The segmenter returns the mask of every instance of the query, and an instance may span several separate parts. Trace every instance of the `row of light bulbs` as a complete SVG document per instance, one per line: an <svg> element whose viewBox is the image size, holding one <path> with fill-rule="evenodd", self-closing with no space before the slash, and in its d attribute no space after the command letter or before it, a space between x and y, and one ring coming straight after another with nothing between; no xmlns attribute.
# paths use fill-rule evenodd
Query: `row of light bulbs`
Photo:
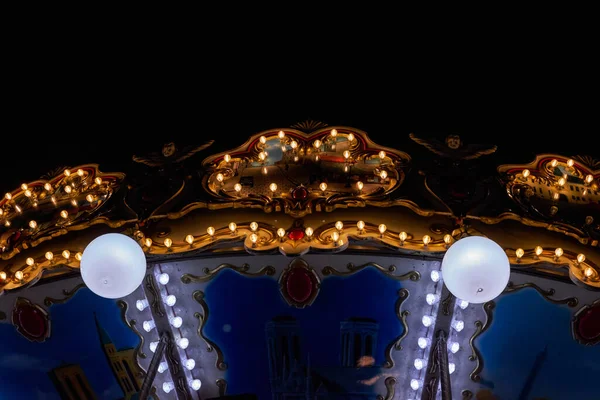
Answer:
<svg viewBox="0 0 600 400"><path fill-rule="evenodd" d="M21 283L25 277L25 273L23 270L19 270L14 273L13 278L14 283ZM61 252L62 260L67 261L71 259L71 252L66 249ZM44 257L48 262L52 262L55 260L55 256L53 252L49 251L45 253ZM36 265L36 261L33 257L28 257L25 262L28 267L33 267ZM8 277L7 273L3 271L0 271L0 282L4 282L7 281ZM81 261L82 256L82 252L76 252L74 257L77 261Z"/></svg>
<svg viewBox="0 0 600 400"><path fill-rule="evenodd" d="M177 329L181 327L183 322L182 318L178 316L169 316L169 322L172 327ZM165 305L171 307L175 306L177 299L175 295L167 295L162 298ZM189 345L189 339L184 337L179 337L176 341L176 345L184 351ZM154 320L145 320L142 325L143 329L147 332L151 332L156 326ZM142 311L149 307L148 299L141 299L136 301L136 308L140 311ZM198 379L188 379L188 384L195 392L201 388L201 381ZM164 286L168 284L170 280L168 273L161 273L158 277L158 282ZM191 372L196 366L195 359L187 358L183 363L186 368ZM171 380L163 383L162 388L165 393L171 392L174 388L174 384ZM168 369L168 363L165 361L160 361L157 372L162 373ZM154 353L158 345L158 341L149 342L149 349Z"/></svg>

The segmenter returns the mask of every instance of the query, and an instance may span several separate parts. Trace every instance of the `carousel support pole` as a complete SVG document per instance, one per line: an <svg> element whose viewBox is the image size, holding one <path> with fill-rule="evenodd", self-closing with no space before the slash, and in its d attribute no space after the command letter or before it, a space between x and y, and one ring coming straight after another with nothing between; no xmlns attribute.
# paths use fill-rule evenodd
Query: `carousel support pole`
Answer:
<svg viewBox="0 0 600 400"><path fill-rule="evenodd" d="M158 371L158 368L166 347L167 343L167 338L165 334L162 334L157 346L152 359L149 365L148 370L141 387L140 398L142 400L147 400L149 396L152 385L155 377Z"/></svg>
<svg viewBox="0 0 600 400"><path fill-rule="evenodd" d="M448 357L447 344L447 340L445 331L442 330L438 331L437 344L437 349L436 356L438 359L441 389L441 396L442 400L452 400L449 366Z"/></svg>

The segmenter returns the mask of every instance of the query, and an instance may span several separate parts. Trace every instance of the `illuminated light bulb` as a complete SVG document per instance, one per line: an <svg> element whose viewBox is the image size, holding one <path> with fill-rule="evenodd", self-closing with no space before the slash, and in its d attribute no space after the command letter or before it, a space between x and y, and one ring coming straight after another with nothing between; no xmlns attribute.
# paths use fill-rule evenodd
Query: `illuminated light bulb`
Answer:
<svg viewBox="0 0 600 400"><path fill-rule="evenodd" d="M38 207L38 203L34 201L32 204L34 205L32 206L37 208Z"/></svg>
<svg viewBox="0 0 600 400"><path fill-rule="evenodd" d="M428 235L424 235L422 239L424 245L427 246L431 241L431 237Z"/></svg>
<svg viewBox="0 0 600 400"><path fill-rule="evenodd" d="M64 189L67 194L68 192L68 194L72 192L72 187L70 185L66 185Z"/></svg>
<svg viewBox="0 0 600 400"><path fill-rule="evenodd" d="M402 243L407 239L407 233L403 231L399 233L399 238Z"/></svg>
<svg viewBox="0 0 600 400"><path fill-rule="evenodd" d="M237 182L234 186L234 190L239 193L242 189L242 185L238 183Z"/></svg>
<svg viewBox="0 0 600 400"><path fill-rule="evenodd" d="M519 259L523 257L524 253L524 250L522 248L518 248L515 253L516 253L516 257Z"/></svg>
<svg viewBox="0 0 600 400"><path fill-rule="evenodd" d="M168 238L167 237L164 241L164 243L165 247L169 248L171 247L173 242L172 243L172 239Z"/></svg>
<svg viewBox="0 0 600 400"><path fill-rule="evenodd" d="M3 211L0 207L0 216L2 216L4 212Z"/></svg>
<svg viewBox="0 0 600 400"><path fill-rule="evenodd" d="M530 171L528 169L524 169L522 172L522 176L525 178L526 178L530 175Z"/></svg>
<svg viewBox="0 0 600 400"><path fill-rule="evenodd" d="M28 189L28 185L24 183L22 184L21 185L21 189L25 191L26 190Z"/></svg>
<svg viewBox="0 0 600 400"><path fill-rule="evenodd" d="M424 349L428 346L429 342L430 342L429 339L428 339L424 337L419 337L418 340L417 345L418 343L419 348Z"/></svg>
<svg viewBox="0 0 600 400"><path fill-rule="evenodd" d="M21 271L16 271L15 274L15 278L18 280L22 280L24 276L23 272Z"/></svg>
<svg viewBox="0 0 600 400"><path fill-rule="evenodd" d="M380 159L384 159L386 156L386 152L384 151L380 151L378 155Z"/></svg>
<svg viewBox="0 0 600 400"><path fill-rule="evenodd" d="M427 304L432 305L439 301L439 295L429 293L429 294L426 295L426 300Z"/></svg>
<svg viewBox="0 0 600 400"><path fill-rule="evenodd" d="M439 271L435 270L432 270L430 276L432 281L434 282L438 282L440 279L440 275Z"/></svg>
<svg viewBox="0 0 600 400"><path fill-rule="evenodd" d="M15 205L15 210L19 213L23 212L22 211L21 207L19 205Z"/></svg>
<svg viewBox="0 0 600 400"><path fill-rule="evenodd" d="M584 272L584 275L588 278L589 278L593 275L594 271L591 267L587 267Z"/></svg>
<svg viewBox="0 0 600 400"><path fill-rule="evenodd" d="M365 228L365 222L361 220L357 222L357 228L360 232L361 231Z"/></svg>
<svg viewBox="0 0 600 400"><path fill-rule="evenodd" d="M558 195L560 194L555 192L553 195L553 199L555 200L559 200L560 195Z"/></svg>
<svg viewBox="0 0 600 400"><path fill-rule="evenodd" d="M142 325L143 329L147 332L150 332L155 326L155 322L152 320L147 320L149 321L144 321Z"/></svg>
<svg viewBox="0 0 600 400"><path fill-rule="evenodd" d="M586 258L584 254L581 253L577 255L577 261L578 263L582 263L584 262Z"/></svg>
<svg viewBox="0 0 600 400"><path fill-rule="evenodd" d="M37 228L37 222L35 220L31 220L30 222L29 220L29 226L32 230L33 229Z"/></svg>
<svg viewBox="0 0 600 400"><path fill-rule="evenodd" d="M450 342L448 348L449 346L450 351L454 354L459 351L460 347L459 343L455 342Z"/></svg>
<svg viewBox="0 0 600 400"><path fill-rule="evenodd" d="M81 252L77 252L75 255L75 259L78 261L81 261L82 257L82 253Z"/></svg>
<svg viewBox="0 0 600 400"><path fill-rule="evenodd" d="M160 373L162 373L168 369L168 363L165 361L164 361L159 364L158 371Z"/></svg>
<svg viewBox="0 0 600 400"><path fill-rule="evenodd" d="M77 202L74 198L73 200L72 198L71 203L73 206L77 206Z"/></svg>
<svg viewBox="0 0 600 400"><path fill-rule="evenodd" d="M295 156L294 159L295 162L299 161L299 157L297 156Z"/></svg>
<svg viewBox="0 0 600 400"><path fill-rule="evenodd" d="M207 229L207 234L212 237L213 235L214 237L215 232L215 228L211 226L210 225Z"/></svg>
<svg viewBox="0 0 600 400"><path fill-rule="evenodd" d="M81 177L84 175L84 171L82 169L78 169L77 171L77 175Z"/></svg>
<svg viewBox="0 0 600 400"><path fill-rule="evenodd" d="M11 200L12 199L12 195L11 193L7 193L6 192L5 197L7 200Z"/></svg>
<svg viewBox="0 0 600 400"><path fill-rule="evenodd" d="M194 241L194 236L190 234L189 234L185 237L185 241L190 245L192 245Z"/></svg>
<svg viewBox="0 0 600 400"><path fill-rule="evenodd" d="M277 234L279 238L283 238L284 237L286 232L285 229L281 228L280 227L277 231Z"/></svg>
<svg viewBox="0 0 600 400"><path fill-rule="evenodd" d="M327 183L323 182L321 182L319 186L319 187L323 192L326 191L327 187Z"/></svg>
<svg viewBox="0 0 600 400"><path fill-rule="evenodd" d="M28 266L32 266L35 262L33 258L29 257L26 259L26 263Z"/></svg>
<svg viewBox="0 0 600 400"><path fill-rule="evenodd" d="M453 363L450 363L448 364L449 374L451 374L455 371L456 367L457 366Z"/></svg>
<svg viewBox="0 0 600 400"><path fill-rule="evenodd" d="M287 150L287 147L285 145L281 145L281 150L284 154Z"/></svg>
<svg viewBox="0 0 600 400"><path fill-rule="evenodd" d="M380 172L380 176L382 180L385 180L386 179L388 175L387 171L383 170Z"/></svg>
<svg viewBox="0 0 600 400"><path fill-rule="evenodd" d="M305 232L306 236L310 238L311 236L312 238L313 232L314 234L313 228L309 227L308 226L305 230Z"/></svg>
<svg viewBox="0 0 600 400"><path fill-rule="evenodd" d="M588 184L590 184L593 180L593 176L590 174L588 174L585 178L585 182Z"/></svg>
<svg viewBox="0 0 600 400"><path fill-rule="evenodd" d="M336 129L332 129L330 133L332 137L336 137L337 135L337 131Z"/></svg>
<svg viewBox="0 0 600 400"><path fill-rule="evenodd" d="M356 185L358 189L358 190L362 190L364 186L364 183L362 181L358 181L356 184Z"/></svg>
<svg viewBox="0 0 600 400"><path fill-rule="evenodd" d="M558 163L559 162L555 159L554 158L551 162L551 166L554 167L556 167Z"/></svg>
<svg viewBox="0 0 600 400"><path fill-rule="evenodd" d="M224 155L224 161L228 163L231 161L231 156L229 154L225 154L227 155Z"/></svg>
<svg viewBox="0 0 600 400"><path fill-rule="evenodd" d="M24 195L27 197L31 197L32 196L32 192L28 189L24 191Z"/></svg>
<svg viewBox="0 0 600 400"><path fill-rule="evenodd" d="M333 231L335 232L332 232L331 236L332 240L334 243L338 241L340 236L338 232L337 231Z"/></svg>
<svg viewBox="0 0 600 400"><path fill-rule="evenodd" d="M557 258L562 256L564 252L562 248L561 249L560 247L555 249L555 255Z"/></svg>
<svg viewBox="0 0 600 400"><path fill-rule="evenodd" d="M446 234L443 239L446 245L450 245L451 244L453 239L451 235L450 234Z"/></svg>
<svg viewBox="0 0 600 400"><path fill-rule="evenodd" d="M0 271L0 280L6 280L7 276L7 275L4 271Z"/></svg>
<svg viewBox="0 0 600 400"><path fill-rule="evenodd" d="M149 306L148 300L146 299L141 299L136 301L136 308L140 311L142 311Z"/></svg>
<svg viewBox="0 0 600 400"><path fill-rule="evenodd" d="M414 360L414 366L417 370L421 370L425 365L425 361L422 359L420 359L418 358Z"/></svg>
<svg viewBox="0 0 600 400"><path fill-rule="evenodd" d="M585 219L585 224L587 225L591 225L593 223L594 219L592 216L586 216Z"/></svg>
<svg viewBox="0 0 600 400"><path fill-rule="evenodd" d="M564 186L566 182L565 178L561 177L560 179L559 177L558 184L560 186Z"/></svg>
<svg viewBox="0 0 600 400"><path fill-rule="evenodd" d="M290 144L290 145L292 149L296 149L298 145L298 144L294 139Z"/></svg>
<svg viewBox="0 0 600 400"><path fill-rule="evenodd" d="M256 233L252 233L250 236L250 241L254 244L256 244L258 240L258 235Z"/></svg>
<svg viewBox="0 0 600 400"><path fill-rule="evenodd" d="M322 143L320 140L316 140L313 142L313 146L317 149L320 148L320 147Z"/></svg>
<svg viewBox="0 0 600 400"><path fill-rule="evenodd" d="M452 322L451 326L458 332L462 331L464 328L464 322L460 320L456 320Z"/></svg>
<svg viewBox="0 0 600 400"><path fill-rule="evenodd" d="M68 177L71 175L71 171L67 169L67 170L64 171L64 175Z"/></svg>
<svg viewBox="0 0 600 400"><path fill-rule="evenodd" d="M200 390L201 386L201 381L198 379L188 380L188 384L192 390L196 391Z"/></svg>
<svg viewBox="0 0 600 400"><path fill-rule="evenodd" d="M279 131L278 133L278 137L279 139L283 139L285 137L285 133L283 131Z"/></svg>
<svg viewBox="0 0 600 400"><path fill-rule="evenodd" d="M98 185L100 185L102 182L102 178L100 177L96 177L95 179L95 183Z"/></svg>
<svg viewBox="0 0 600 400"><path fill-rule="evenodd" d="M70 258L70 251L68 250L64 250L62 253L63 258L68 259Z"/></svg>
<svg viewBox="0 0 600 400"><path fill-rule="evenodd" d="M410 384L411 388L416 391L417 390L418 390L420 386L420 382L416 379L411 379Z"/></svg>
<svg viewBox="0 0 600 400"><path fill-rule="evenodd" d="M269 188L274 194L277 189L277 185L276 183L271 183L269 186Z"/></svg>
<svg viewBox="0 0 600 400"><path fill-rule="evenodd" d="M166 304L171 307L175 305L176 303L176 296L172 295L167 295L164 300L165 304Z"/></svg>
<svg viewBox="0 0 600 400"><path fill-rule="evenodd" d="M583 197L584 196L587 195L588 191L587 187L586 189L585 187L582 192Z"/></svg>
<svg viewBox="0 0 600 400"><path fill-rule="evenodd" d="M383 235L386 230L387 230L387 226L384 224L380 224L378 227L378 229L381 235Z"/></svg>
<svg viewBox="0 0 600 400"><path fill-rule="evenodd" d="M260 152L258 156L261 161L264 161L266 158L266 156L264 152Z"/></svg>
<svg viewBox="0 0 600 400"><path fill-rule="evenodd" d="M570 159L567 162L567 166L569 167L573 167L574 164L574 160Z"/></svg>
<svg viewBox="0 0 600 400"><path fill-rule="evenodd" d="M193 370L194 369L196 364L194 359L187 359L185 363L185 367L189 370Z"/></svg>
<svg viewBox="0 0 600 400"><path fill-rule="evenodd" d="M49 251L45 253L45 258L50 261L53 260L54 256L52 252Z"/></svg>
<svg viewBox="0 0 600 400"><path fill-rule="evenodd" d="M349 167L348 166L344 166L344 172L348 172L349 171Z"/></svg>
<svg viewBox="0 0 600 400"><path fill-rule="evenodd" d="M348 141L352 142L353 140L354 142L355 137L351 132L347 137Z"/></svg>
<svg viewBox="0 0 600 400"><path fill-rule="evenodd" d="M224 175L221 173L217 173L216 178L217 181L221 183L222 183L224 179Z"/></svg>
<svg viewBox="0 0 600 400"><path fill-rule="evenodd" d="M94 198L93 195L89 194L86 197L86 201L90 202L89 203L93 202Z"/></svg>
<svg viewBox="0 0 600 400"><path fill-rule="evenodd" d="M469 302L465 300L460 300L459 303L459 307L464 310L465 309L469 306Z"/></svg>
<svg viewBox="0 0 600 400"><path fill-rule="evenodd" d="M249 226L250 226L251 231L255 232L258 228L258 223L256 222L251 222Z"/></svg>
<svg viewBox="0 0 600 400"><path fill-rule="evenodd" d="M50 183L46 183L44 184L44 188L46 191L50 191L52 188L52 187Z"/></svg>
<svg viewBox="0 0 600 400"><path fill-rule="evenodd" d="M228 226L232 234L236 232L237 226L235 222L230 222Z"/></svg>
<svg viewBox="0 0 600 400"><path fill-rule="evenodd" d="M176 342L177 346L182 349L186 349L189 345L189 340L186 338L180 338L176 340Z"/></svg>
<svg viewBox="0 0 600 400"><path fill-rule="evenodd" d="M148 238L145 238L144 241L145 246L147 247L151 247L152 245L152 239Z"/></svg>
<svg viewBox="0 0 600 400"><path fill-rule="evenodd" d="M335 224L335 228L340 231L343 229L343 222L341 221L337 221Z"/></svg>
<svg viewBox="0 0 600 400"><path fill-rule="evenodd" d="M165 393L169 393L174 389L174 385L173 382L164 382L162 386L162 388Z"/></svg>
<svg viewBox="0 0 600 400"><path fill-rule="evenodd" d="M178 316L176 317L169 318L169 321L171 325L175 328L177 328L181 327L182 323L183 322L181 317Z"/></svg>
<svg viewBox="0 0 600 400"><path fill-rule="evenodd" d="M265 136L261 136L259 139L259 140L261 144L265 144L266 142L266 138Z"/></svg>
<svg viewBox="0 0 600 400"><path fill-rule="evenodd" d="M56 200L55 196L51 196L51 199L52 203L56 205Z"/></svg>
<svg viewBox="0 0 600 400"><path fill-rule="evenodd" d="M159 283L163 285L167 285L170 279L169 275L166 273L161 273L158 278Z"/></svg>
<svg viewBox="0 0 600 400"><path fill-rule="evenodd" d="M540 256L542 254L543 250L544 249L540 246L536 246L535 248L535 252L536 256Z"/></svg>
<svg viewBox="0 0 600 400"><path fill-rule="evenodd" d="M149 348L152 353L154 353L155 352L159 342L157 341L153 341L155 342L150 342L149 344Z"/></svg>
<svg viewBox="0 0 600 400"><path fill-rule="evenodd" d="M425 315L422 318L422 324L426 327L428 327L432 325L434 320L431 316Z"/></svg>
<svg viewBox="0 0 600 400"><path fill-rule="evenodd" d="M343 153L344 158L348 159L350 156L350 152L347 150L346 149Z"/></svg>

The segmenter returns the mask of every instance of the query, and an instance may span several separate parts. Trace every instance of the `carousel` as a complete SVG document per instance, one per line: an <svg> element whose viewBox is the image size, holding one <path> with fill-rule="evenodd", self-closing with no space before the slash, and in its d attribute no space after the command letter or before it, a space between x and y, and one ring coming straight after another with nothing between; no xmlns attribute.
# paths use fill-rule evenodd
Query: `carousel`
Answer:
<svg viewBox="0 0 600 400"><path fill-rule="evenodd" d="M132 171L103 172L101 165L88 164L65 168L5 193L0 202L0 397L10 399L196 399L325 400L329 399L418 400L473 400L597 399L600 349L600 162L588 156L541 154L523 164L495 164L493 175L482 174L481 163L498 149L494 144L464 143L459 135L433 138L410 134L410 141L426 155L415 157L404 150L379 146L360 129L308 121L284 128L279 127L254 134L238 147L211 155L212 140L187 148L169 142L157 153L133 156Z"/></svg>

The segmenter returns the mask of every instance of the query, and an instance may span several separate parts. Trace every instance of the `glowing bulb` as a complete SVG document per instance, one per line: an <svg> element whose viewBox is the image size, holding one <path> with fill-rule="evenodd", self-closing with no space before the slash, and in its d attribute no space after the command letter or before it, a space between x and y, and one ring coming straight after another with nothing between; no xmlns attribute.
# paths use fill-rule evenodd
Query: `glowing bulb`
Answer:
<svg viewBox="0 0 600 400"><path fill-rule="evenodd" d="M177 316L178 317L169 318L169 321L171 325L175 328L178 328L182 326L182 322L183 322L181 317Z"/></svg>
<svg viewBox="0 0 600 400"><path fill-rule="evenodd" d="M251 222L249 226L250 226L251 231L255 232L258 228L258 223L256 222Z"/></svg>
<svg viewBox="0 0 600 400"><path fill-rule="evenodd" d="M313 228L309 227L308 226L305 230L305 232L306 236L310 238L311 236L312 238L313 232L314 234Z"/></svg>
<svg viewBox="0 0 600 400"><path fill-rule="evenodd" d="M64 189L67 194L68 192L68 194L72 192L72 187L70 185L66 185Z"/></svg>
<svg viewBox="0 0 600 400"><path fill-rule="evenodd" d="M93 202L94 198L91 194L88 194L86 197L86 201L90 202L89 203Z"/></svg>
<svg viewBox="0 0 600 400"><path fill-rule="evenodd" d="M418 390L420 386L420 382L416 379L411 379L410 384L411 388L416 391L417 390Z"/></svg>
<svg viewBox="0 0 600 400"><path fill-rule="evenodd" d="M296 149L298 145L298 144L295 140L292 140L291 144L290 142L290 145L292 149Z"/></svg>
<svg viewBox="0 0 600 400"><path fill-rule="evenodd" d="M148 238L145 238L144 241L145 246L150 247L151 247L152 243L152 239Z"/></svg>
<svg viewBox="0 0 600 400"><path fill-rule="evenodd" d="M215 233L215 228L211 226L210 225L207 229L207 233L209 236L213 236Z"/></svg>
<svg viewBox="0 0 600 400"><path fill-rule="evenodd" d="M154 341L149 343L149 348L152 353L154 353L155 352L159 342L158 341ZM159 367L160 369L160 364ZM159 372L161 372L160 370Z"/></svg>
<svg viewBox="0 0 600 400"><path fill-rule="evenodd" d="M96 177L95 180L94 180L97 185L100 185L102 182L102 178L100 177Z"/></svg>
<svg viewBox="0 0 600 400"><path fill-rule="evenodd" d="M450 234L446 234L443 239L445 243L445 244L450 245L453 239L451 235Z"/></svg>
<svg viewBox="0 0 600 400"><path fill-rule="evenodd" d="M337 131L336 129L332 129L331 131L331 135L332 137L336 137L337 135Z"/></svg>
<svg viewBox="0 0 600 400"><path fill-rule="evenodd" d="M362 181L358 181L356 184L356 185L358 189L358 190L362 190L364 186L363 182Z"/></svg>
<svg viewBox="0 0 600 400"><path fill-rule="evenodd" d="M423 337L419 337L418 340L417 345L418 343L419 348L424 349L428 346L429 342L429 341L427 338Z"/></svg>
<svg viewBox="0 0 600 400"><path fill-rule="evenodd" d="M0 207L0 216L2 216L4 212L3 211Z"/></svg>
<svg viewBox="0 0 600 400"><path fill-rule="evenodd" d="M343 222L341 221L337 221L335 224L335 228L340 231L343 229Z"/></svg>
<svg viewBox="0 0 600 400"><path fill-rule="evenodd" d="M516 257L519 259L523 257L524 253L524 250L522 248L518 248L515 253L516 253Z"/></svg>
<svg viewBox="0 0 600 400"><path fill-rule="evenodd" d="M229 154L225 154L227 155L224 155L224 161L228 163L231 161L231 156Z"/></svg>
<svg viewBox="0 0 600 400"><path fill-rule="evenodd" d="M414 360L414 366L417 370L421 370L424 366L425 364L424 360L418 358Z"/></svg>
<svg viewBox="0 0 600 400"><path fill-rule="evenodd" d="M360 232L361 231L365 228L365 222L361 220L357 222L357 228Z"/></svg>
<svg viewBox="0 0 600 400"><path fill-rule="evenodd" d="M21 207L19 205L15 205L15 210L19 213L23 212L22 211Z"/></svg>
<svg viewBox="0 0 600 400"><path fill-rule="evenodd" d="M11 200L12 199L12 195L11 193L7 193L6 192L5 197L7 200Z"/></svg>
<svg viewBox="0 0 600 400"><path fill-rule="evenodd" d="M387 230L387 226L384 224L380 224L378 228L379 232L383 235L386 230Z"/></svg>
<svg viewBox="0 0 600 400"><path fill-rule="evenodd" d="M551 166L554 167L556 167L558 163L559 162L555 159L554 158L551 162Z"/></svg>
<svg viewBox="0 0 600 400"><path fill-rule="evenodd" d="M349 135L348 133L347 140L351 142L354 141L355 138L353 134L351 132Z"/></svg>
<svg viewBox="0 0 600 400"><path fill-rule="evenodd" d="M573 167L574 164L574 160L570 159L567 162L567 166L569 167Z"/></svg>
<svg viewBox="0 0 600 400"><path fill-rule="evenodd" d="M384 151L380 151L379 154L378 153L380 159L384 159L386 156L386 152Z"/></svg>
<svg viewBox="0 0 600 400"><path fill-rule="evenodd" d="M319 187L323 192L326 191L327 187L327 183L323 182L321 182L319 186Z"/></svg>
<svg viewBox="0 0 600 400"><path fill-rule="evenodd" d="M295 156L294 159L295 162L299 161L299 157L297 156Z"/></svg>
<svg viewBox="0 0 600 400"><path fill-rule="evenodd" d="M465 300L460 300L459 303L459 307L464 310L465 309L469 306L469 302Z"/></svg>
<svg viewBox="0 0 600 400"><path fill-rule="evenodd" d="M70 258L70 251L68 250L64 250L62 253L63 258L68 259Z"/></svg>
<svg viewBox="0 0 600 400"><path fill-rule="evenodd" d="M174 389L174 385L173 382L164 382L162 386L162 388L165 393L169 393Z"/></svg>
<svg viewBox="0 0 600 400"><path fill-rule="evenodd" d="M317 149L320 148L320 147L322 143L320 140L316 140L313 142L313 146Z"/></svg>
<svg viewBox="0 0 600 400"><path fill-rule="evenodd" d="M238 183L237 182L234 186L234 190L239 193L241 190L242 189L242 185Z"/></svg>
<svg viewBox="0 0 600 400"><path fill-rule="evenodd" d="M142 299L136 301L136 308L140 311L142 311L149 306L148 300L144 299Z"/></svg>
<svg viewBox="0 0 600 400"><path fill-rule="evenodd" d="M186 338L179 338L181 339L177 339L176 342L177 346L181 348L182 349L186 349L189 345L189 340Z"/></svg>
<svg viewBox="0 0 600 400"><path fill-rule="evenodd" d="M185 367L189 370L193 370L196 364L195 365L195 360L191 359L187 359L185 363Z"/></svg>
<svg viewBox="0 0 600 400"><path fill-rule="evenodd" d="M155 322L152 320L147 320L149 321L144 321L142 325L144 330L147 332L150 332L155 326Z"/></svg>
<svg viewBox="0 0 600 400"><path fill-rule="evenodd" d="M585 181L588 185L589 184L593 181L593 176L590 174L588 174L585 179Z"/></svg>
<svg viewBox="0 0 600 400"><path fill-rule="evenodd" d="M259 140L261 144L265 144L266 142L266 138L265 136L261 136L259 139Z"/></svg>
<svg viewBox="0 0 600 400"><path fill-rule="evenodd" d="M387 171L383 170L380 172L380 176L382 180L385 180L386 179L388 175Z"/></svg>
<svg viewBox="0 0 600 400"><path fill-rule="evenodd" d="M71 175L71 171L67 169L67 170L64 171L64 175L67 177L69 177Z"/></svg>
<svg viewBox="0 0 600 400"><path fill-rule="evenodd" d="M283 131L279 131L278 133L278 137L279 139L283 139L285 137L285 133Z"/></svg>
<svg viewBox="0 0 600 400"><path fill-rule="evenodd" d="M431 241L431 237L428 235L424 235L422 239L423 242L426 247Z"/></svg>
<svg viewBox="0 0 600 400"><path fill-rule="evenodd" d="M464 327L464 322L460 320L456 320L452 322L451 326L458 332L462 331Z"/></svg>
<svg viewBox="0 0 600 400"><path fill-rule="evenodd" d="M440 279L440 275L439 271L435 270L432 270L430 276L432 281L434 282L438 282Z"/></svg>
<svg viewBox="0 0 600 400"><path fill-rule="evenodd" d="M7 275L4 271L0 271L0 280L6 280L7 276Z"/></svg>
<svg viewBox="0 0 600 400"><path fill-rule="evenodd" d="M335 232L332 232L331 237L333 242L337 242L338 241L340 236L338 232L337 231L333 231Z"/></svg>
<svg viewBox="0 0 600 400"><path fill-rule="evenodd" d="M46 191L50 191L52 188L52 187L50 183L46 183L44 184L44 188Z"/></svg>
<svg viewBox="0 0 600 400"><path fill-rule="evenodd" d="M252 233L250 236L250 240L254 245L258 240L258 235L256 233Z"/></svg>
<svg viewBox="0 0 600 400"><path fill-rule="evenodd" d="M84 175L84 171L82 169L78 169L77 171L77 175L81 177Z"/></svg>
<svg viewBox="0 0 600 400"><path fill-rule="evenodd" d="M578 263L582 263L584 262L586 258L584 254L581 253L577 255L577 261Z"/></svg>
<svg viewBox="0 0 600 400"><path fill-rule="evenodd" d="M28 189L24 191L24 195L27 197L31 197L32 196L32 192Z"/></svg>
<svg viewBox="0 0 600 400"><path fill-rule="evenodd" d="M165 247L170 248L172 245L172 239L168 238L167 237L164 241L164 243Z"/></svg>
<svg viewBox="0 0 600 400"><path fill-rule="evenodd" d="M428 327L432 325L433 323L433 319L431 316L425 315L422 318L422 324L426 327Z"/></svg>
<svg viewBox="0 0 600 400"><path fill-rule="evenodd" d="M37 226L37 222L35 220L31 220L30 222L29 220L29 226L31 229L35 229Z"/></svg>
<svg viewBox="0 0 600 400"><path fill-rule="evenodd" d="M432 305L436 303L439 299L439 295L429 293L429 294L426 295L426 300L427 304Z"/></svg>
<svg viewBox="0 0 600 400"><path fill-rule="evenodd" d="M588 278L590 278L593 274L594 270L590 267L587 267L584 272L584 275Z"/></svg>
<svg viewBox="0 0 600 400"><path fill-rule="evenodd" d="M347 150L346 149L343 153L343 157L347 159L350 157L350 152Z"/></svg>
<svg viewBox="0 0 600 400"><path fill-rule="evenodd" d="M544 249L540 246L536 246L535 248L535 252L536 256L538 256L542 254L543 250Z"/></svg>
<svg viewBox="0 0 600 400"><path fill-rule="evenodd" d="M265 152L260 152L258 156L261 161L264 161L266 159L266 155Z"/></svg>
<svg viewBox="0 0 600 400"><path fill-rule="evenodd" d="M562 248L556 248L555 251L555 256L557 257L561 257L563 254L564 253Z"/></svg>
<svg viewBox="0 0 600 400"><path fill-rule="evenodd" d="M399 233L399 238L401 242L404 242L407 238L407 233L403 231Z"/></svg>
<svg viewBox="0 0 600 400"><path fill-rule="evenodd" d="M565 178L561 177L562 178L559 178L558 182L559 186L564 186L566 182Z"/></svg>
<svg viewBox="0 0 600 400"><path fill-rule="evenodd" d="M194 241L194 236L189 234L188 234L185 239L186 242L190 245L192 245Z"/></svg>
<svg viewBox="0 0 600 400"><path fill-rule="evenodd" d="M73 206L77 206L77 202L74 198L73 200L72 198L71 203Z"/></svg>
<svg viewBox="0 0 600 400"><path fill-rule="evenodd" d="M192 390L196 391L200 390L201 386L201 381L198 379L194 379L188 381L189 386L193 389Z"/></svg>
<svg viewBox="0 0 600 400"><path fill-rule="evenodd" d="M81 252L77 252L75 255L75 259L78 261L81 261L82 257L82 253Z"/></svg>
<svg viewBox="0 0 600 400"><path fill-rule="evenodd" d="M526 178L530 175L530 171L528 169L524 169L522 172L522 176L525 178Z"/></svg>
<svg viewBox="0 0 600 400"><path fill-rule="evenodd" d="M51 196L51 199L52 203L56 205L56 200L55 196Z"/></svg>
<svg viewBox="0 0 600 400"><path fill-rule="evenodd" d="M456 367L454 363L450 363L448 364L449 374L451 374L455 371Z"/></svg>
<svg viewBox="0 0 600 400"><path fill-rule="evenodd" d="M45 253L45 258L50 261L54 258L54 256L52 252L49 251Z"/></svg>
<svg viewBox="0 0 600 400"><path fill-rule="evenodd" d="M18 280L22 280L24 276L23 272L21 271L16 271L15 274L15 278Z"/></svg>
<svg viewBox="0 0 600 400"><path fill-rule="evenodd" d="M555 192L553 195L553 199L555 200L559 200L560 195L558 195L560 194Z"/></svg>
<svg viewBox="0 0 600 400"><path fill-rule="evenodd" d="M33 258L29 257L26 259L26 263L28 266L32 266L35 262Z"/></svg>
<svg viewBox="0 0 600 400"><path fill-rule="evenodd" d="M224 179L224 175L221 173L217 173L216 178L217 181L221 183L222 183Z"/></svg>
<svg viewBox="0 0 600 400"><path fill-rule="evenodd" d="M169 275L166 273L161 273L158 278L159 283L163 285L167 285L170 279Z"/></svg>
<svg viewBox="0 0 600 400"><path fill-rule="evenodd" d="M279 238L283 238L284 237L286 232L285 229L281 228L280 227L277 231L277 234Z"/></svg>
<svg viewBox="0 0 600 400"><path fill-rule="evenodd" d="M271 183L269 186L269 188L274 194L277 189L277 185L276 183Z"/></svg>
<svg viewBox="0 0 600 400"><path fill-rule="evenodd" d="M263 167L261 171L261 172L263 175L267 175L268 172L267 167Z"/></svg>
<svg viewBox="0 0 600 400"><path fill-rule="evenodd" d="M235 222L230 222L228 226L232 234L236 232L237 226Z"/></svg>
<svg viewBox="0 0 600 400"><path fill-rule="evenodd" d="M459 343L455 342L451 342L449 345L449 347L450 351L454 354L459 351L460 347Z"/></svg>

